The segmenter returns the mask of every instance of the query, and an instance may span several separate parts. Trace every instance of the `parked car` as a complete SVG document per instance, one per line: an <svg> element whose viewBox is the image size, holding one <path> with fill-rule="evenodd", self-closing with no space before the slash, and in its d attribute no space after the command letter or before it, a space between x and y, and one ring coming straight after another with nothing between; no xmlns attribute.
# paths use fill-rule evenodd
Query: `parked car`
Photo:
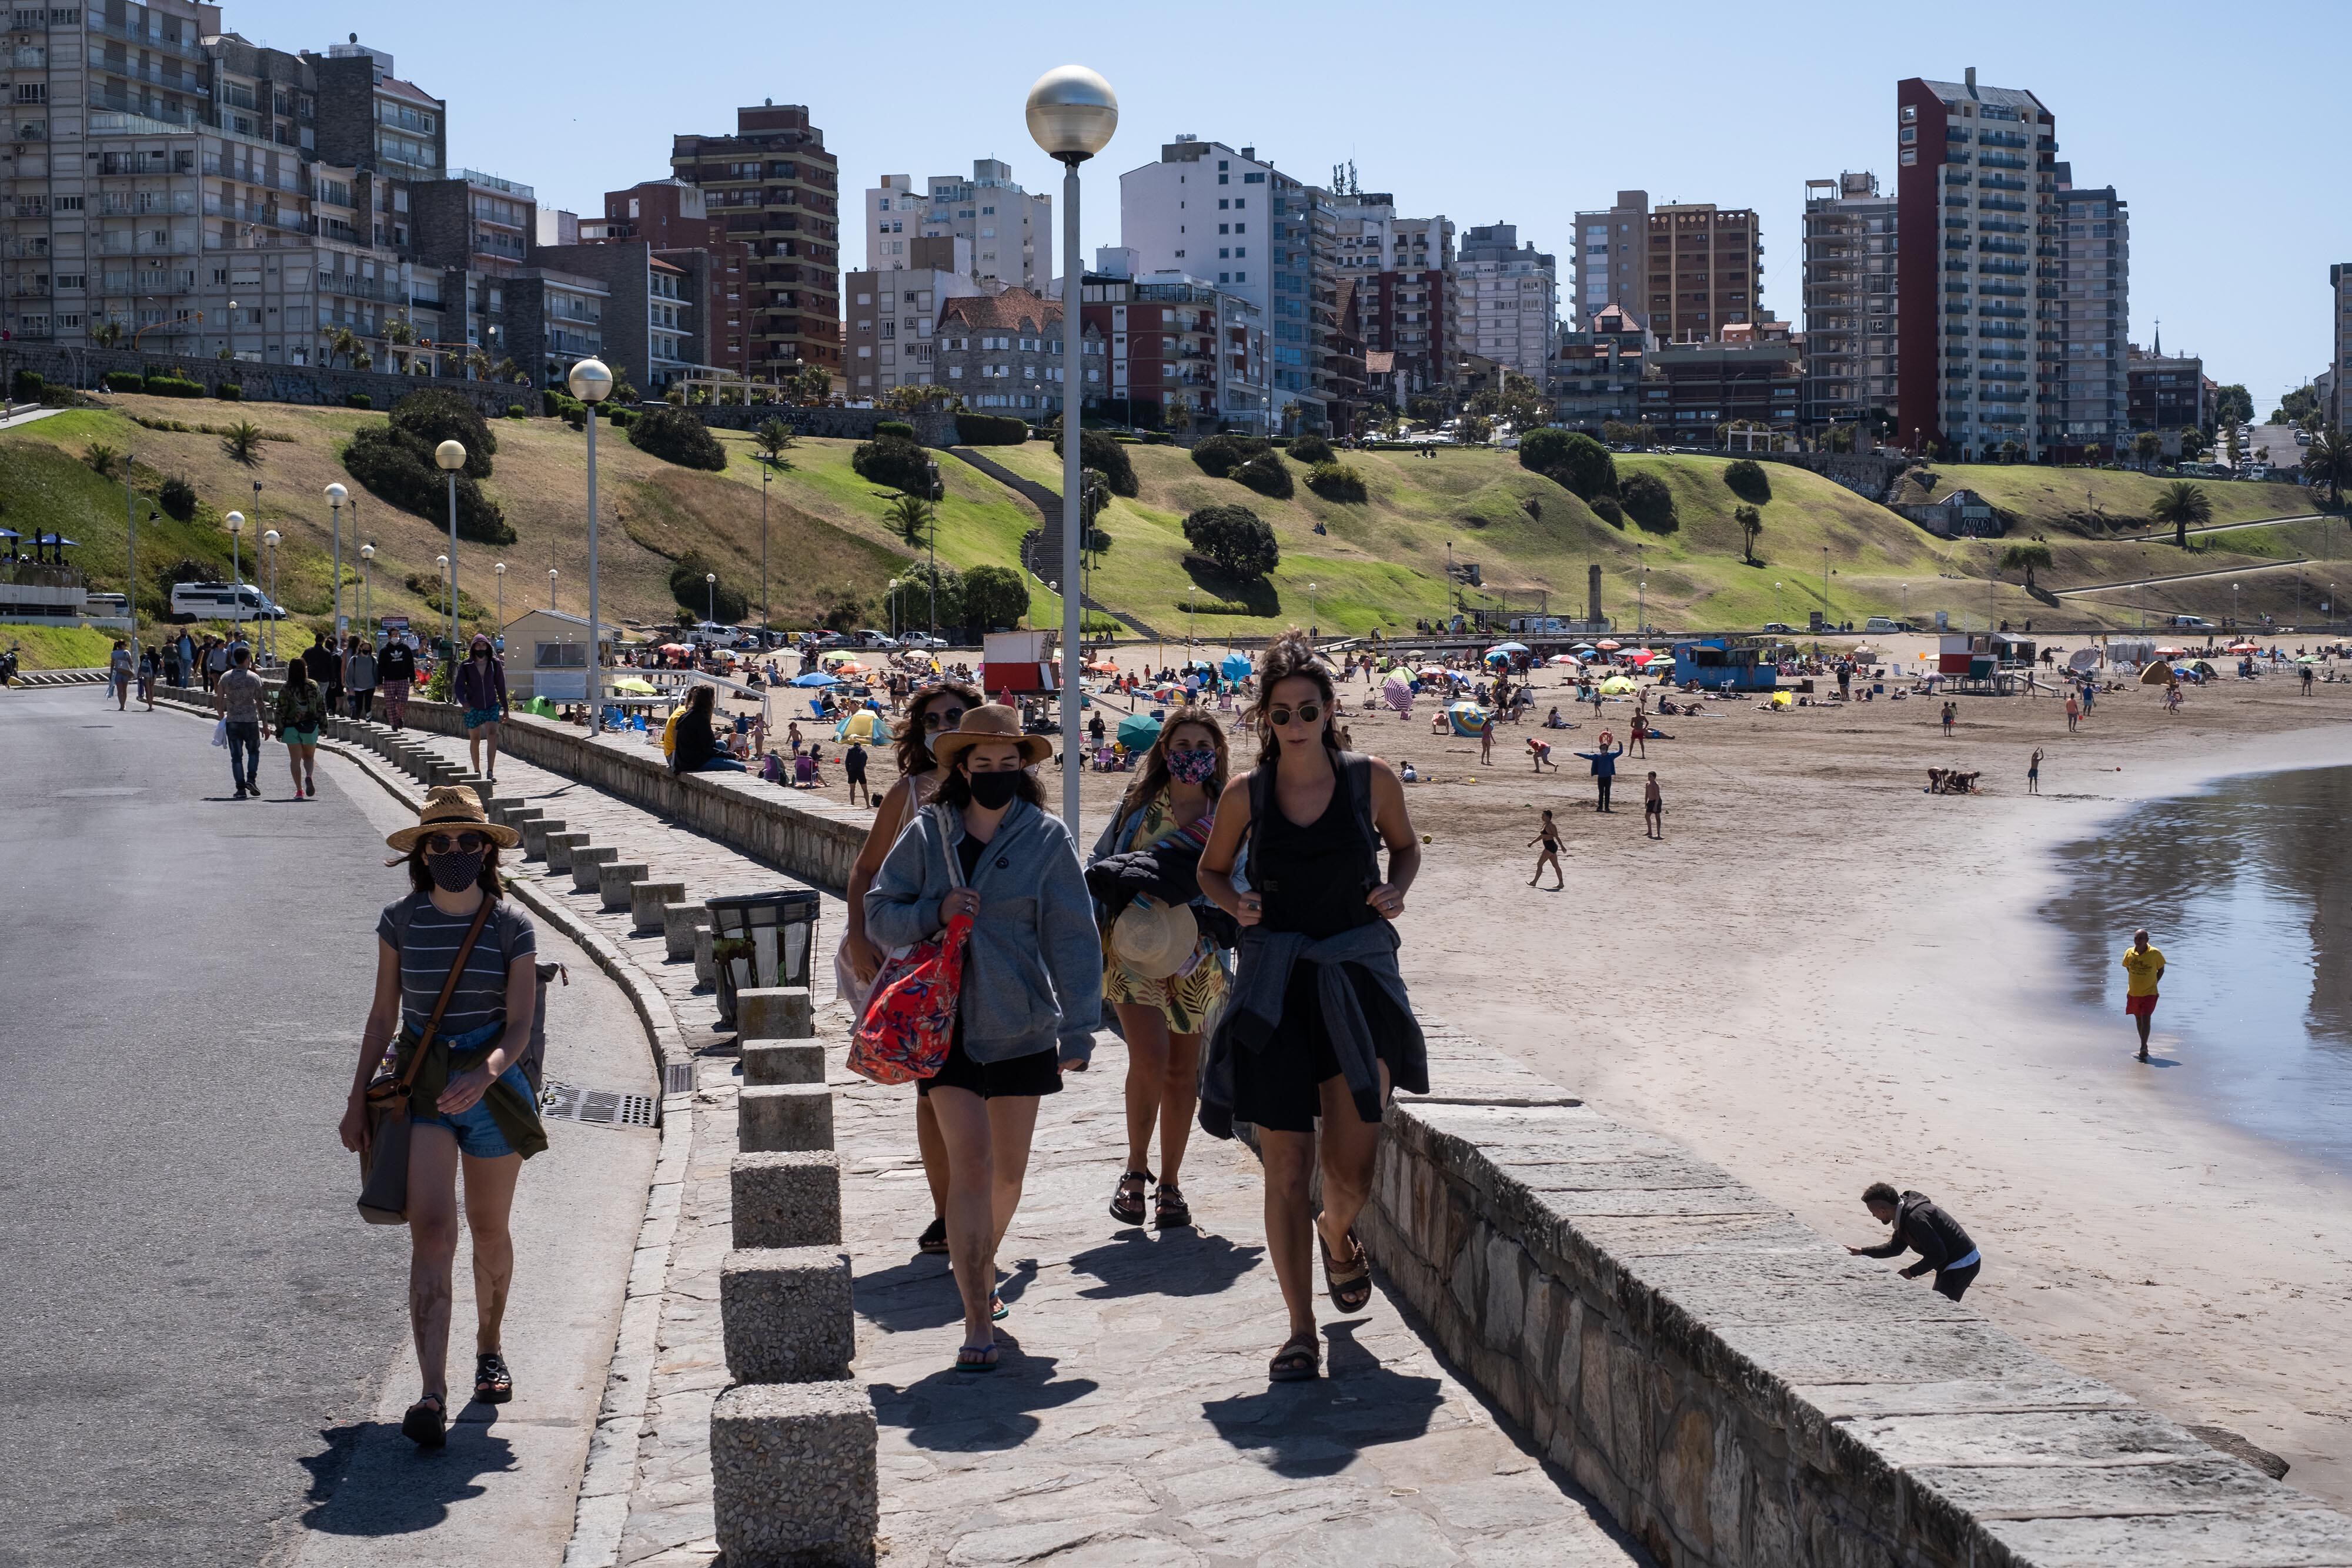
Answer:
<svg viewBox="0 0 2352 1568"><path fill-rule="evenodd" d="M1765 633L1796 634L1799 629L1790 624L1778 622L1771 622L1764 624L1761 630Z"/></svg>
<svg viewBox="0 0 2352 1568"><path fill-rule="evenodd" d="M859 648L890 650L901 646L900 641L877 630L865 629L855 633L855 643Z"/></svg>
<svg viewBox="0 0 2352 1568"><path fill-rule="evenodd" d="M1903 623L1894 619L1881 616L1872 616L1865 621L1864 632L1873 633L1891 633L1906 630Z"/></svg>
<svg viewBox="0 0 2352 1568"><path fill-rule="evenodd" d="M925 633L909 632L902 635L898 640L900 645L908 649L935 651L950 648L952 644L945 638L930 636Z"/></svg>
<svg viewBox="0 0 2352 1568"><path fill-rule="evenodd" d="M2170 618L2169 623L2172 627L2200 630L2213 630L2213 623L2202 617L2188 614L2176 614Z"/></svg>

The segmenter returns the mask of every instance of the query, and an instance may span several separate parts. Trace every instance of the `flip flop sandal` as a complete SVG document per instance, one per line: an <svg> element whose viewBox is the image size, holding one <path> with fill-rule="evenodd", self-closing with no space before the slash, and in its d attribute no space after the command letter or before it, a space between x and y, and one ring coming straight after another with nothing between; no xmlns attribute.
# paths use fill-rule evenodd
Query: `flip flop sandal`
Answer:
<svg viewBox="0 0 2352 1568"><path fill-rule="evenodd" d="M1319 1341L1313 1333L1302 1333L1286 1342L1269 1364L1269 1380L1277 1383L1312 1381L1319 1378Z"/></svg>
<svg viewBox="0 0 2352 1568"><path fill-rule="evenodd" d="M499 1405L510 1401L513 1396L513 1382L510 1372L499 1353L478 1354L475 1389L475 1399L485 1404Z"/></svg>
<svg viewBox="0 0 2352 1568"><path fill-rule="evenodd" d="M1163 1182L1158 1186L1155 1195L1156 1210L1154 1219L1155 1228L1160 1229L1192 1228L1193 1221L1191 1210L1179 1187Z"/></svg>
<svg viewBox="0 0 2352 1568"><path fill-rule="evenodd" d="M404 1413L400 1431L421 1449L438 1449L446 1445L446 1414L441 1399L428 1396L410 1406Z"/></svg>
<svg viewBox="0 0 2352 1568"><path fill-rule="evenodd" d="M992 1321L1000 1322L1004 1321L1009 1315L1009 1309L998 1292L992 1291L990 1301Z"/></svg>
<svg viewBox="0 0 2352 1568"><path fill-rule="evenodd" d="M1318 1228L1317 1231L1318 1245L1321 1252L1327 1288L1333 1302L1342 1312L1351 1313L1362 1311L1369 1303L1372 1291L1369 1257L1350 1229L1347 1238L1354 1253L1350 1264L1343 1269L1326 1243Z"/></svg>
<svg viewBox="0 0 2352 1568"><path fill-rule="evenodd" d="M944 1255L949 1251L944 1217L937 1217L922 1233L918 1242L919 1251L925 1254Z"/></svg>
<svg viewBox="0 0 2352 1568"><path fill-rule="evenodd" d="M1138 1169L1123 1172L1108 1208L1111 1217L1124 1226L1139 1226L1144 1222L1146 1212L1142 1187L1152 1180L1151 1172ZM1135 1184L1136 1190L1130 1192L1129 1184Z"/></svg>
<svg viewBox="0 0 2352 1568"><path fill-rule="evenodd" d="M999 1346L992 1343L986 1346L965 1345L959 1350L953 1368L958 1374L992 1374L998 1366L1000 1356Z"/></svg>

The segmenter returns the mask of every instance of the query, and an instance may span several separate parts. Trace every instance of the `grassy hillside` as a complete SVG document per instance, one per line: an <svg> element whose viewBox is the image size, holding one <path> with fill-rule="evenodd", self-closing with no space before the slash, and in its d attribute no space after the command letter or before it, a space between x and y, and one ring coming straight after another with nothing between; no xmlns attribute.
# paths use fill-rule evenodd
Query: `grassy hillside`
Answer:
<svg viewBox="0 0 2352 1568"><path fill-rule="evenodd" d="M1916 502L1947 496L1955 488L1972 489L2021 518L2023 532L2079 531L2088 518L2104 517L2111 527L2152 529L2158 526L2148 520L2149 508L2172 479L2132 472L2019 465L1938 464L1929 469L1940 481L1931 496L1913 484L1899 499ZM2315 510L2312 491L2292 484L2197 480L2210 498L2216 524L2306 515Z"/></svg>

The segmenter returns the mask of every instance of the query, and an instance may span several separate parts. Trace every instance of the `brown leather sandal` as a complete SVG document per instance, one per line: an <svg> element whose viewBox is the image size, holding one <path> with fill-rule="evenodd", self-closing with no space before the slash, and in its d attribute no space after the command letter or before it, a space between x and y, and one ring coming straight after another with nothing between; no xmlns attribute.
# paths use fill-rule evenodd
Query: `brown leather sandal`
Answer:
<svg viewBox="0 0 2352 1568"><path fill-rule="evenodd" d="M1314 1333L1307 1332L1296 1335L1286 1341L1268 1365L1270 1381L1277 1383L1310 1381L1319 1378L1319 1340Z"/></svg>
<svg viewBox="0 0 2352 1568"><path fill-rule="evenodd" d="M1348 1238L1352 1252L1350 1262L1343 1268L1325 1241L1318 1226L1317 1234L1328 1291L1334 1304L1343 1312L1354 1313L1366 1308L1373 1292L1369 1256L1350 1228Z"/></svg>

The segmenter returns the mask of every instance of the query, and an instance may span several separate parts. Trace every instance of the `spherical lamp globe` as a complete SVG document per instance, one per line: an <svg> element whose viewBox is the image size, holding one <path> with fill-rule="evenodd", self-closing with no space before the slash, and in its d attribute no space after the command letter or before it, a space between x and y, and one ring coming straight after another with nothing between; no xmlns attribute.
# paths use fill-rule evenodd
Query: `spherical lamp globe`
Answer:
<svg viewBox="0 0 2352 1568"><path fill-rule="evenodd" d="M1118 119L1118 100L1108 83L1097 73L1081 65L1061 65L1041 76L1030 90L1025 106L1026 125L1037 144L1055 159L1070 163L1080 162L1100 152L1113 137Z"/></svg>
<svg viewBox="0 0 2352 1568"><path fill-rule="evenodd" d="M600 360L590 358L574 363L567 376L566 383L572 395L583 402L595 403L605 400L613 392L614 379L610 371Z"/></svg>
<svg viewBox="0 0 2352 1568"><path fill-rule="evenodd" d="M446 472L457 472L464 467L467 458L467 450L461 443L452 439L439 443L435 451L435 457L437 466Z"/></svg>

